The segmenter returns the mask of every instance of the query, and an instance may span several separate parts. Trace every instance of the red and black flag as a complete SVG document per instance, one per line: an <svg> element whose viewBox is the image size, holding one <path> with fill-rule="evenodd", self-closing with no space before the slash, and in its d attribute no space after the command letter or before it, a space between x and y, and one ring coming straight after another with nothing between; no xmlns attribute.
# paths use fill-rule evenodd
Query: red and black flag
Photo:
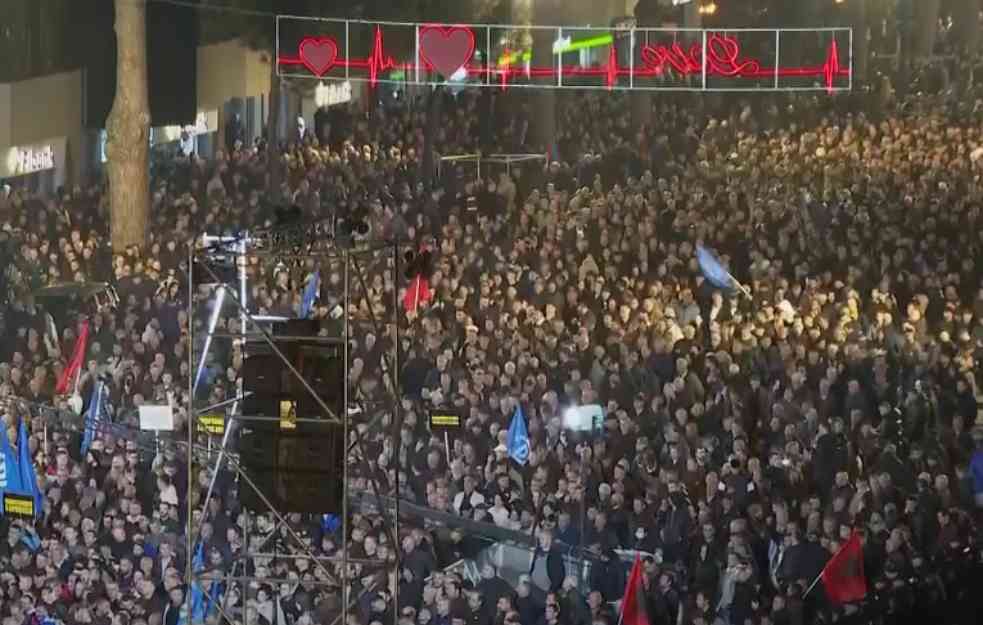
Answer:
<svg viewBox="0 0 983 625"><path fill-rule="evenodd" d="M827 596L831 602L838 604L857 602L866 596L867 588L863 565L863 551L859 534L855 531L849 539L828 562L821 573L821 577Z"/></svg>
<svg viewBox="0 0 983 625"><path fill-rule="evenodd" d="M637 554L627 582L621 606L621 612L619 621L620 625L650 625L645 604L645 594L642 563L640 555Z"/></svg>

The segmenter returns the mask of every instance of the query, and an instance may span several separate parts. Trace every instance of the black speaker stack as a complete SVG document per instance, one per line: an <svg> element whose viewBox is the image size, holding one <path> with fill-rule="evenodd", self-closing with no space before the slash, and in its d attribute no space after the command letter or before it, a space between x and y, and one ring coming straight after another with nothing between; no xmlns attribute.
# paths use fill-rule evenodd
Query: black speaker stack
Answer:
<svg viewBox="0 0 983 625"><path fill-rule="evenodd" d="M342 509L346 447L343 425L333 420L266 342L248 342L242 374L243 388L247 395L243 402L241 434L239 440L240 465L255 485L255 490L245 480L240 486L242 503L245 509L267 511L263 497L279 511L309 513L340 513ZM345 375L342 342L319 338L320 324L313 320L292 320L273 325L274 343L322 400L340 420L345 418L344 393Z"/></svg>

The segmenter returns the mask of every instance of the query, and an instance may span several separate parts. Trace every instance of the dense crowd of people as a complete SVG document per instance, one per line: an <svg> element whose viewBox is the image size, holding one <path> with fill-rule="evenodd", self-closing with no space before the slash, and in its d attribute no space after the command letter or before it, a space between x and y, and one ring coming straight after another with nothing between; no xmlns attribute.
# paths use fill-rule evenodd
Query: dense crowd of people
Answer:
<svg viewBox="0 0 983 625"><path fill-rule="evenodd" d="M179 431L187 426L187 396L189 328L204 336L212 292L204 287L189 318L186 243L196 232L231 233L273 225L280 201L299 206L304 220L366 221L371 235L434 245L433 300L399 312L400 345L393 345L393 294L408 287L380 269L353 288L351 377L358 442L349 461L352 491L378 490L462 523L394 523L380 508L354 508L344 537L338 518L244 513L234 472L220 471L206 508L211 470L197 465L189 483L183 449L166 442L150 452L122 429L101 433L83 455L78 429L31 427L31 441L17 440L17 402L4 414L11 446L29 445L40 468L45 513L34 523L7 519L0 571L3 625L53 620L70 625L180 625L223 622L275 625L337 625L345 596L353 602L346 625L616 625L632 553L643 554L645 608L650 624L973 623L983 546L977 537L983 500L983 431L977 427L978 358L983 347L983 278L976 253L982 243L981 108L973 101L762 98L741 102L675 96L656 99L644 128L632 127L628 98L606 92L559 99L558 137L547 161L475 177L467 167L448 167L432 187L424 163L425 112L414 106L373 111L319 140L310 133L280 150L281 186L269 188L267 150L234 139L210 161L193 155L155 166L149 246L110 254L104 185L80 186L48 199L14 189L0 197L9 267L0 359L0 396L68 408L53 389L80 332L79 319L30 294L61 281L108 281L120 296L118 305L87 309L90 342L77 394L86 399L101 378L117 425L135 426L137 405L173 401ZM256 313L297 317L307 281L319 269L323 285L312 316L330 321L342 299L340 267L272 260L249 262L249 307ZM484 526L524 533L546 571L508 582L484 559L476 581L450 565L477 557L485 545L473 530ZM867 599L843 607L824 601L822 583L802 598L827 561L855 531L862 536ZM447 98L436 142L442 154L467 153L484 144L477 96L467 91ZM243 360L241 347L217 340L208 353L199 406L233 398ZM506 151L533 151L528 108L499 106L493 140ZM742 288L716 289L702 275L694 253L698 244L714 250ZM603 405L603 427L589 434L564 432L563 413L569 406ZM507 430L518 406L526 419L531 449L525 466L507 458ZM464 416L464 429L445 440L427 429L428 410L451 407ZM402 362L399 421L385 411L394 349ZM189 507L201 532L188 554L184 527ZM217 329L233 328L239 311L225 306ZM210 579L187 584L187 563ZM570 565L586 554L589 574Z"/></svg>

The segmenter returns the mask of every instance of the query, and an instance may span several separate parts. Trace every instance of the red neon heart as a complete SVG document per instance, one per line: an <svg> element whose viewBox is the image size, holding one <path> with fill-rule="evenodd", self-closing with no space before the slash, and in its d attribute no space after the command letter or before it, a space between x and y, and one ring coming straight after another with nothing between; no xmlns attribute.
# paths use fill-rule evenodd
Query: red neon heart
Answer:
<svg viewBox="0 0 983 625"><path fill-rule="evenodd" d="M426 26L420 29L420 58L428 68L435 70L448 79L457 71L468 63L474 54L475 46L475 35L471 29L463 26Z"/></svg>
<svg viewBox="0 0 983 625"><path fill-rule="evenodd" d="M320 77L332 67L337 59L338 47L333 39L325 37L318 38L306 38L300 42L299 51L300 59L306 68L316 76Z"/></svg>

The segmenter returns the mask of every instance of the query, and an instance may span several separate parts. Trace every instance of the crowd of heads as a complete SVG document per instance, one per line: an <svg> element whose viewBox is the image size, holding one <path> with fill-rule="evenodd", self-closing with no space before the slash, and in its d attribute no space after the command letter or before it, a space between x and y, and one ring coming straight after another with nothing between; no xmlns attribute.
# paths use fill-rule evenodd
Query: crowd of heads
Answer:
<svg viewBox="0 0 983 625"><path fill-rule="evenodd" d="M650 623L800 623L847 616L871 620L960 609L971 597L983 476L977 416L978 359L983 348L983 284L976 250L983 245L980 106L920 97L892 103L858 98L754 98L740 102L676 96L652 100L644 125L631 124L633 103L619 94L558 96L557 139L545 160L494 169L447 164L431 185L425 150L426 100L360 114L321 141L310 133L273 151L235 141L208 160L191 155L155 165L148 246L113 255L108 244L108 199L101 183L45 198L16 188L0 197L8 264L0 395L68 409L70 402L53 391L81 329L78 317L50 309L34 292L61 281L110 283L119 303L84 304L90 343L76 394L87 399L98 379L105 383L116 429L102 432L83 455L80 428L31 426L31 441L17 440L18 409L5 411L11 445L29 444L40 469L45 513L35 523L7 520L8 540L0 545L4 625L51 618L69 624L146 625L232 621L276 625L335 625L349 598L348 625L615 625L632 553L643 555L645 600ZM407 310L401 305L408 283L381 261L365 265L365 280L352 287L350 386L354 411L349 489L392 496L435 513L397 526L384 506L353 507L349 519L244 512L236 473L196 464L189 477L184 450L167 441L148 447L132 436L140 404L172 402L178 432L187 427L189 350L199 355L215 291L201 286L189 302L187 242L198 233L226 234L273 226L284 203L299 207L303 221L366 222L371 236L432 247L431 299ZM327 261L254 258L246 264L252 313L297 317L304 288L316 270L323 280L313 317L332 327L343 299L344 269ZM868 596L864 603L834 608L801 599L828 559L856 532L863 540ZM442 154L467 153L483 145L479 98L468 91L447 98L434 145ZM215 341L206 357L199 406L235 397L245 354L240 344ZM507 581L483 556L495 528L524 534L542 570ZM532 152L536 105L497 108L491 148ZM721 290L704 279L695 255L698 244L712 250L733 275L735 287ZM595 432L574 434L563 427L567 408L600 404L605 418ZM520 407L529 433L528 463L509 459L507 430ZM464 427L446 437L429 430L427 414L434 409L457 411ZM224 307L216 330L236 331L239 309ZM197 536L189 554L185 529L189 509ZM454 564L479 559L477 579Z"/></svg>

